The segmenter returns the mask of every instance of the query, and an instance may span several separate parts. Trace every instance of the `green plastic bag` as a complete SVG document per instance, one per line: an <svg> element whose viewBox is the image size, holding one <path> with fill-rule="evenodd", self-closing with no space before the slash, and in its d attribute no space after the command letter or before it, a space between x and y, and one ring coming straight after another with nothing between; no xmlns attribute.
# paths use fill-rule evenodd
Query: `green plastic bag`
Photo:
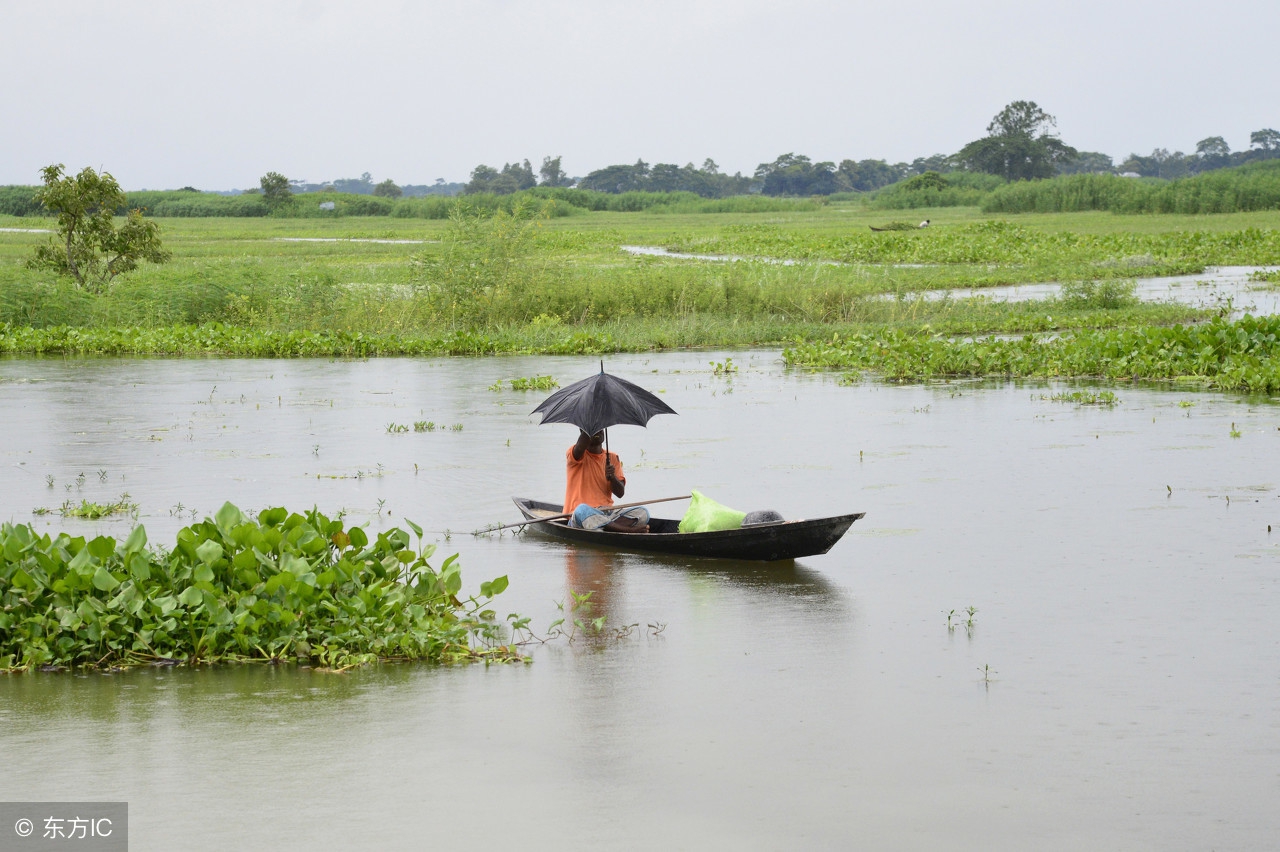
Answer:
<svg viewBox="0 0 1280 852"><path fill-rule="evenodd" d="M679 525L679 533L705 532L740 528L746 513L735 510L720 504L693 489L690 505Z"/></svg>

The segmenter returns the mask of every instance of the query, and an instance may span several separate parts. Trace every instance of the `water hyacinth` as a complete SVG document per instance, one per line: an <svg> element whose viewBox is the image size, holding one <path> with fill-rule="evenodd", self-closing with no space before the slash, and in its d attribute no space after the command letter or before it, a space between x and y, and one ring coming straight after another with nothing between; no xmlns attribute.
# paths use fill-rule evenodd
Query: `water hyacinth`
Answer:
<svg viewBox="0 0 1280 852"><path fill-rule="evenodd" d="M503 640L504 628L487 604L507 587L506 576L481 584L479 598L459 599L462 580L456 554L434 569L428 562L435 545L421 545L421 530L409 522L420 544L414 549L408 532L395 527L370 539L360 527L345 527L315 510L302 515L279 508L266 509L253 520L228 502L213 517L180 530L171 551L148 549L145 529L139 525L123 543L106 536L92 538L39 534L30 525L0 525L0 671L139 664L293 660L339 669L384 660L447 662L520 659Z"/></svg>
<svg viewBox="0 0 1280 852"><path fill-rule="evenodd" d="M959 339L897 331L834 337L829 340L799 342L784 351L784 358L789 365L851 370L850 379L867 370L890 380L913 381L955 377L1099 378L1117 380L1188 380L1221 390L1266 393L1280 391L1280 317L1245 317L1235 322L1219 318L1202 325L1110 330L1086 330L1050 337Z"/></svg>

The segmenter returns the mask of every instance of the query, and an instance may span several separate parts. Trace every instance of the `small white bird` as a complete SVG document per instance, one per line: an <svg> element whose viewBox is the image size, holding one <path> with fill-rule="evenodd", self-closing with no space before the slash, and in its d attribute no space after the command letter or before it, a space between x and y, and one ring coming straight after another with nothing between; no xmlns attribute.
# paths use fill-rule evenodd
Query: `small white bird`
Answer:
<svg viewBox="0 0 1280 852"><path fill-rule="evenodd" d="M922 221L918 227L921 228L925 228L929 226L930 224L930 220L926 219L927 220Z"/></svg>

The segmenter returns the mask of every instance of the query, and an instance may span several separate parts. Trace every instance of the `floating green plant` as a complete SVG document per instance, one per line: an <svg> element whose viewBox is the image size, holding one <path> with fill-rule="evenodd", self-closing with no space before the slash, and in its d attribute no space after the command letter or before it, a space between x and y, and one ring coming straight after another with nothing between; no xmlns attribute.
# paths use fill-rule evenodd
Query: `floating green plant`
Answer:
<svg viewBox="0 0 1280 852"><path fill-rule="evenodd" d="M251 519L229 502L212 517L180 530L171 549L150 549L142 525L125 539L41 535L28 525L0 524L0 670L53 669L74 666L109 667L160 662L296 661L338 669L385 660L448 662L521 659L489 604L508 586L506 576L481 584L480 595L460 599L462 580L456 554L434 568L429 562L435 546L422 544L422 529L406 521L418 539L415 547L409 533L396 527L371 538L359 527L348 528L313 509L304 515L273 507Z"/></svg>
<svg viewBox="0 0 1280 852"><path fill-rule="evenodd" d="M1104 390L1094 393L1090 390L1076 390L1069 393L1052 394L1048 397L1040 397L1051 402L1065 402L1074 403L1078 406L1104 406L1108 408L1120 402L1120 398L1109 390Z"/></svg>
<svg viewBox="0 0 1280 852"><path fill-rule="evenodd" d="M738 372L738 367L733 362L732 357L727 357L724 362L713 361L709 362L714 376L730 376Z"/></svg>
<svg viewBox="0 0 1280 852"><path fill-rule="evenodd" d="M131 501L129 493L124 493L116 501L108 503L101 503L84 500L78 505L73 504L70 500L64 502L59 508L59 514L63 517L73 517L87 519L98 519L119 514L136 514L139 508L138 504Z"/></svg>
<svg viewBox="0 0 1280 852"><path fill-rule="evenodd" d="M1048 396L1041 396L1041 399L1057 402L1068 402L1080 405L1111 407L1120 402L1119 398L1111 391L1092 392L1084 391L1058 393Z"/></svg>
<svg viewBox="0 0 1280 852"><path fill-rule="evenodd" d="M530 377L513 378L508 380L509 387L515 391L539 390L544 391L552 390L561 386L551 375L538 375ZM488 388L492 391L502 391L503 381L499 380Z"/></svg>

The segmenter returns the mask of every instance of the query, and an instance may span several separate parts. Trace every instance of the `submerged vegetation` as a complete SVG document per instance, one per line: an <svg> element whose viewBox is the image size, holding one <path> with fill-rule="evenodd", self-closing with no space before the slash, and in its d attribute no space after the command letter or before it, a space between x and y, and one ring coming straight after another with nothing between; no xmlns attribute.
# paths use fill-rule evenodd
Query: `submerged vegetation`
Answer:
<svg viewBox="0 0 1280 852"><path fill-rule="evenodd" d="M434 568L428 563L435 546L421 544L421 530L410 524L420 543L413 547L409 533L394 527L370 541L365 532L312 510L304 515L273 507L252 518L228 503L213 517L181 529L171 550L148 548L145 529L138 525L127 539L40 534L27 524L0 524L0 671L89 666L266 661L292 661L336 669L388 660L443 662L521 659L503 637L526 623L513 617L502 623L488 605L507 585L506 576L481 584L479 595L460 600L462 581L456 555Z"/></svg>

